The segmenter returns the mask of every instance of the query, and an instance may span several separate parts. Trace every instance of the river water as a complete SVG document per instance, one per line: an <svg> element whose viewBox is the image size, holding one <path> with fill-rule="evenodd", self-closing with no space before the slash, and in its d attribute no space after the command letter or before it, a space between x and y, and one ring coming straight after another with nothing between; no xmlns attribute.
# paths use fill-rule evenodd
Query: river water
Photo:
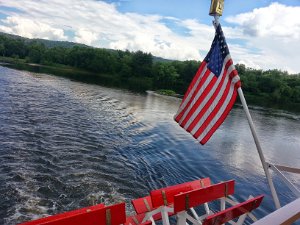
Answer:
<svg viewBox="0 0 300 225"><path fill-rule="evenodd" d="M0 224L14 224L33 219L98 203L112 204L121 201L127 201L127 213L134 212L129 200L146 195L150 190L203 177L210 177L214 183L224 180L232 179L236 180L236 193L233 198L240 201L244 200L250 195L266 194L261 207L254 212L259 218L274 210L273 204L260 162L245 115L241 107L237 106L232 110L229 116L207 144L202 146L172 120L180 103L179 99L151 94L139 94L124 90L110 88L73 81L64 78L43 74L39 74L0 67ZM252 108L251 112L267 161L289 166L300 167L300 115L296 114L259 108ZM282 205L292 201L295 197L274 173L273 175ZM287 175L299 187L300 177Z"/></svg>

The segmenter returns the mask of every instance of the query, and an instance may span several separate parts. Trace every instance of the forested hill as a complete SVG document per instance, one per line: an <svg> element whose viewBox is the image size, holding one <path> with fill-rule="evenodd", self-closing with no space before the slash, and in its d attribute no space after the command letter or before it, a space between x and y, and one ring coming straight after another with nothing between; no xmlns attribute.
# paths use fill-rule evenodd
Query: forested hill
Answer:
<svg viewBox="0 0 300 225"><path fill-rule="evenodd" d="M63 65L91 72L96 78L105 77L117 85L120 83L127 84L128 88L132 88L136 90L149 90L169 89L168 93L173 92L183 95L197 70L200 64L200 61L175 61L162 59L141 51L134 52L96 48L69 42L63 42L23 38L18 36L3 34L0 34L0 55L3 61L13 57L15 62L19 62L36 63L51 66L59 67L59 65ZM248 68L244 65L238 64L236 66L242 81L242 86L248 102L261 105L300 111L300 74L291 75L286 72L278 70L268 70L266 71Z"/></svg>
<svg viewBox="0 0 300 225"><path fill-rule="evenodd" d="M0 31L0 36L2 36L6 37L10 39L21 40L28 44L29 44L32 42L36 42L42 44L46 47L49 48L58 47L71 48L75 46L88 47L87 45L77 43L73 42L65 41L55 41L43 39L32 39L26 38L16 35L9 34L1 32Z"/></svg>

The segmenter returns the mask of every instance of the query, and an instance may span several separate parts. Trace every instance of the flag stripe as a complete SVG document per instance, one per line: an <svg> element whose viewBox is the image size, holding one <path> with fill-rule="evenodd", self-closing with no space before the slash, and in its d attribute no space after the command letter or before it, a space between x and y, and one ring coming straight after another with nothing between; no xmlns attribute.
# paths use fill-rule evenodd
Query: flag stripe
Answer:
<svg viewBox="0 0 300 225"><path fill-rule="evenodd" d="M232 99L231 98L234 93L234 87L235 83L233 82L229 82L228 81L226 90L224 93L221 100L218 103L211 114L210 113L211 118L209 118L205 121L205 125L202 127L206 127L200 131L202 132L200 134L198 129L197 133L194 135L198 138L197 139L201 141L214 126L220 118L223 119L223 117L225 119L227 115L224 117L224 113L228 107L231 109L232 105L230 105Z"/></svg>
<svg viewBox="0 0 300 225"><path fill-rule="evenodd" d="M192 102L186 110L183 116L179 122L184 128L186 125L186 124L195 111L199 106L202 102L204 105L204 101L209 93L210 93L211 88L214 86L217 80L217 79L208 69L206 73L209 73L206 80L207 81L199 90L195 98L197 101Z"/></svg>
<svg viewBox="0 0 300 225"><path fill-rule="evenodd" d="M203 87L203 89L204 95L201 96L202 93L199 91L198 95L195 96L195 99L197 99L195 107L197 107L195 111L195 108L192 112L192 115L188 117L188 118L189 121L187 125L186 123L182 124L183 120L181 120L179 121L180 125L186 129L189 127L191 122L195 119L196 113L198 113L200 112L196 110L199 110L205 106L208 101L211 97L211 96L216 89L221 80L220 77L218 80L214 75L214 74L210 72L209 75L214 77L214 81L215 79L216 81L212 87L206 88L208 87ZM185 116L187 115L192 107L191 105L185 114ZM192 101L195 102L195 101L196 100ZM209 69L208 71L210 71ZM202 89L201 90L202 92Z"/></svg>
<svg viewBox="0 0 300 225"><path fill-rule="evenodd" d="M183 127L189 131L193 130L196 124L196 123L200 123L199 126L201 125L206 118L201 116L204 116L211 107L212 104L218 95L222 90L222 87L224 84L228 79L228 78L225 73L225 75L219 77L217 81L213 87L209 90L209 93L204 100L200 100L202 101L198 108L194 111L192 116L189 118L189 122ZM224 67L224 65L222 71L224 71L226 74L227 70L227 67ZM227 66L229 65L227 63L230 63L229 59L226 63L226 61L225 62ZM201 121L198 120L201 118ZM221 73L224 74L223 72Z"/></svg>
<svg viewBox="0 0 300 225"><path fill-rule="evenodd" d="M198 75L199 73L198 79L193 79L192 83L193 84L189 86L189 89L187 93L190 93L185 95L188 96L184 99L183 100L179 110L178 111L177 115L175 115L175 119L178 123L184 114L185 112L185 110L190 106L188 105L194 100L197 93L197 88L201 85L200 82L201 82L203 77L206 78L206 76L205 72L207 71L206 62L202 62L201 66L200 64L200 68L197 72ZM193 87L191 86L194 85Z"/></svg>
<svg viewBox="0 0 300 225"><path fill-rule="evenodd" d="M184 109L182 111L178 116L177 119L178 120L180 124L185 124L184 120L189 113L194 104L193 104L195 101L195 99L201 98L201 94L206 94L204 93L203 93L206 88L216 82L216 78L206 67L206 70L198 86L194 92L192 97L186 105Z"/></svg>
<svg viewBox="0 0 300 225"><path fill-rule="evenodd" d="M211 104L207 106L206 111L207 112L203 115L201 115L201 118L191 131L192 136L193 135L202 127L201 132L205 128L207 123L210 122L212 116L214 115L215 111L217 111L222 104L222 96L224 99L223 95L228 93L230 81L228 81L228 76L225 76L225 78L224 82L223 82L219 92L215 92L216 96L210 101Z"/></svg>
<svg viewBox="0 0 300 225"><path fill-rule="evenodd" d="M220 25L218 25L214 39L211 48L209 52L200 66L186 93L177 113L174 118L179 124L182 127L193 135L201 144L205 144L216 130L220 126L227 116L231 109L235 101L237 94L237 90L241 85L238 73L233 64L223 32Z"/></svg>
<svg viewBox="0 0 300 225"><path fill-rule="evenodd" d="M205 70L202 69L207 65L205 61L203 61L200 66L196 74L188 88L187 92L186 92L182 102L180 106L179 112L180 111L181 111L192 98L192 96L198 86L200 79L203 75Z"/></svg>
<svg viewBox="0 0 300 225"><path fill-rule="evenodd" d="M218 96L215 101L213 101L209 108L209 110L207 110L205 115L201 118L201 122L200 122L195 126L191 132L194 136L194 137L198 138L206 129L208 125L214 118L219 111L219 108L224 105L223 104L226 98L228 93L230 90L230 84L229 82L225 82L221 89L223 89Z"/></svg>
<svg viewBox="0 0 300 225"><path fill-rule="evenodd" d="M208 132L206 136L201 140L201 138L197 139L199 140L201 144L205 144L210 138L213 134L223 122L226 118L235 102L237 95L237 94L235 91L234 94L232 96L230 101L221 117L220 117Z"/></svg>

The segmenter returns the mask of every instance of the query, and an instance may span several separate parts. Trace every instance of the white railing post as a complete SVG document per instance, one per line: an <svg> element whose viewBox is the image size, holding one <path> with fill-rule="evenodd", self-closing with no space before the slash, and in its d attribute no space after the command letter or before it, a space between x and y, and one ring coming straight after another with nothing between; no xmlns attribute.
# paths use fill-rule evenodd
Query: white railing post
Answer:
<svg viewBox="0 0 300 225"><path fill-rule="evenodd" d="M256 146L262 165L268 182L275 205L275 206L278 210L280 207L280 203L274 186L269 170L268 171L268 166L265 160L260 143L258 139L252 119L249 110L245 99L241 87L239 87L238 90L239 95L245 112L247 117L248 121ZM213 24L215 28L216 29L219 24L219 19L221 14L215 13L213 14L209 14L214 16L214 19Z"/></svg>
<svg viewBox="0 0 300 225"><path fill-rule="evenodd" d="M298 198L300 198L300 190L294 185L284 176L276 165L269 164L269 166L273 171L277 173L277 175L281 177L281 178L289 188L297 197Z"/></svg>
<svg viewBox="0 0 300 225"><path fill-rule="evenodd" d="M271 191L272 197L274 201L276 208L279 209L280 207L280 203L274 186L270 173L268 169L268 165L265 160L261 146L254 126L253 121L248 108L243 92L241 88L238 88L238 93L245 112L247 117L248 121L255 144L261 161L267 180Z"/></svg>

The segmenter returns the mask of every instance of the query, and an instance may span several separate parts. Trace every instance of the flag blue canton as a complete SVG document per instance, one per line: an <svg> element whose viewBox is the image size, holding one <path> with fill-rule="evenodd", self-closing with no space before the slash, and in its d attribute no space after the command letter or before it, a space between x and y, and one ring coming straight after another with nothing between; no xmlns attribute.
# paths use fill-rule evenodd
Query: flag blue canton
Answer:
<svg viewBox="0 0 300 225"><path fill-rule="evenodd" d="M214 39L210 50L208 54L205 59L206 63L207 61L207 66L210 71L215 74L215 76L219 77L222 71L223 64L224 60L229 53L229 50L222 29L220 25L218 25Z"/></svg>

